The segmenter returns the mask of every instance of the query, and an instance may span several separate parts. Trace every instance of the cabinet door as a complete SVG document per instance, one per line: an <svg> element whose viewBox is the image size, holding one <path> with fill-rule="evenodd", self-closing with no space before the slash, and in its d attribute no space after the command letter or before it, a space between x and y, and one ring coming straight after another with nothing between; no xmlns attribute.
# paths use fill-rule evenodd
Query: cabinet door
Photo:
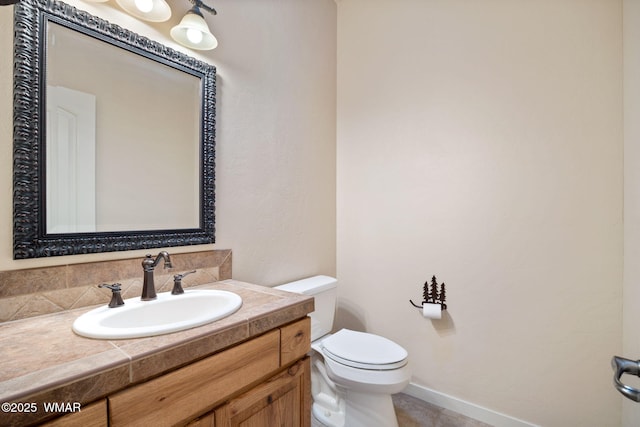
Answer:
<svg viewBox="0 0 640 427"><path fill-rule="evenodd" d="M309 358L305 357L304 359L251 390L231 400L226 404L215 410L215 427L262 427L269 426L292 427L310 427L311 420L310 407L311 400L310 391L310 366Z"/></svg>

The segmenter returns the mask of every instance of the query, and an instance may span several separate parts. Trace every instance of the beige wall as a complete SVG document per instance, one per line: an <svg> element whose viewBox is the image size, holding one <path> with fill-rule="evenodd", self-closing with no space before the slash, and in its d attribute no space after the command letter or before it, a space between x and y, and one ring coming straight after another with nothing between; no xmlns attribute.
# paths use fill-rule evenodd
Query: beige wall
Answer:
<svg viewBox="0 0 640 427"><path fill-rule="evenodd" d="M173 253L214 248L231 248L234 253L233 278L261 284L275 284L313 274L335 274L335 184L336 4L330 0L303 2L296 0L220 0L214 4L220 14L206 17L220 43L218 49L203 53L192 52L175 45L166 35L190 6L189 1L175 6L171 21L151 27L120 13L114 2L95 4L69 0L71 4L216 65L218 74L217 98L216 221L216 244L195 247L169 248ZM11 120L12 64L10 55L0 55L0 200L0 270L5 270L130 257L131 252L17 261L12 260L12 124ZM0 52L12 52L12 7L0 7ZM159 194L169 204L170 198ZM146 251L136 251L142 257Z"/></svg>
<svg viewBox="0 0 640 427"><path fill-rule="evenodd" d="M623 0L624 14L624 183L624 214L625 218L624 267L623 352L621 356L635 360L640 359L640 335L638 327L640 323L640 246L640 119L640 39L640 0ZM628 427L640 425L640 411L636 402L624 398L623 411L623 426ZM635 387L640 386L638 381L633 382L633 377L625 376L623 381Z"/></svg>
<svg viewBox="0 0 640 427"><path fill-rule="evenodd" d="M546 426L612 426L620 424L621 397L612 389L610 357L621 350L621 298L623 233L622 30L621 1L601 0L485 1L421 1L347 0L338 2L338 206L337 236L340 325L360 328L389 337L409 350L415 384L530 422ZM447 284L449 311L443 321L424 320L407 300L420 300L423 282L434 275Z"/></svg>

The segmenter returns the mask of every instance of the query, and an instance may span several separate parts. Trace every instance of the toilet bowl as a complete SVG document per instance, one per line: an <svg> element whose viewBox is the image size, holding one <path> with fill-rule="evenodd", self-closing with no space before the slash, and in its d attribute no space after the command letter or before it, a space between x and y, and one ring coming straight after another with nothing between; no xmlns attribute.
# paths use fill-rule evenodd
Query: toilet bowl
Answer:
<svg viewBox="0 0 640 427"><path fill-rule="evenodd" d="M313 415L319 422L328 427L398 427L397 420L390 394L401 392L409 383L411 374L408 365L408 355L405 349L389 339L373 334L345 329L330 333L333 324L337 292L337 280L327 276L315 276L309 278L279 286L275 289L315 296L315 311L310 313L311 321L312 356L311 385L313 402L312 411Z"/></svg>

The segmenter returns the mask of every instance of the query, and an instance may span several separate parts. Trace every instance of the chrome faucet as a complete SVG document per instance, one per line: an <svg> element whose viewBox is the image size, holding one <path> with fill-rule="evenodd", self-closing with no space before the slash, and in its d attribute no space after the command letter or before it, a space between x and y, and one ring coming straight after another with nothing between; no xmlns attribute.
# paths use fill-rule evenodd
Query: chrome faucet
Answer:
<svg viewBox="0 0 640 427"><path fill-rule="evenodd" d="M154 260L151 254L147 254L145 258L142 262L143 272L143 286L141 300L146 301L152 300L157 298L154 280L154 269L162 258L164 261L164 268L171 268L172 265L169 253L165 251L161 251Z"/></svg>

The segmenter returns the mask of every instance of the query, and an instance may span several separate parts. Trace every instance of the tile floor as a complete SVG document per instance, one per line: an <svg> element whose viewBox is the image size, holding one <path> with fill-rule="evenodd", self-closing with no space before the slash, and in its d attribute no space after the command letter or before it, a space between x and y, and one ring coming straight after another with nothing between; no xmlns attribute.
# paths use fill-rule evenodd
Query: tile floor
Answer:
<svg viewBox="0 0 640 427"><path fill-rule="evenodd" d="M398 420L399 427L492 427L489 425L454 412L423 401L408 395L401 393L393 396L393 400ZM315 418L312 422L312 427L323 427Z"/></svg>
<svg viewBox="0 0 640 427"><path fill-rule="evenodd" d="M400 427L491 427L490 425L467 417L457 413L423 401L408 395L401 393L393 396L393 400Z"/></svg>

